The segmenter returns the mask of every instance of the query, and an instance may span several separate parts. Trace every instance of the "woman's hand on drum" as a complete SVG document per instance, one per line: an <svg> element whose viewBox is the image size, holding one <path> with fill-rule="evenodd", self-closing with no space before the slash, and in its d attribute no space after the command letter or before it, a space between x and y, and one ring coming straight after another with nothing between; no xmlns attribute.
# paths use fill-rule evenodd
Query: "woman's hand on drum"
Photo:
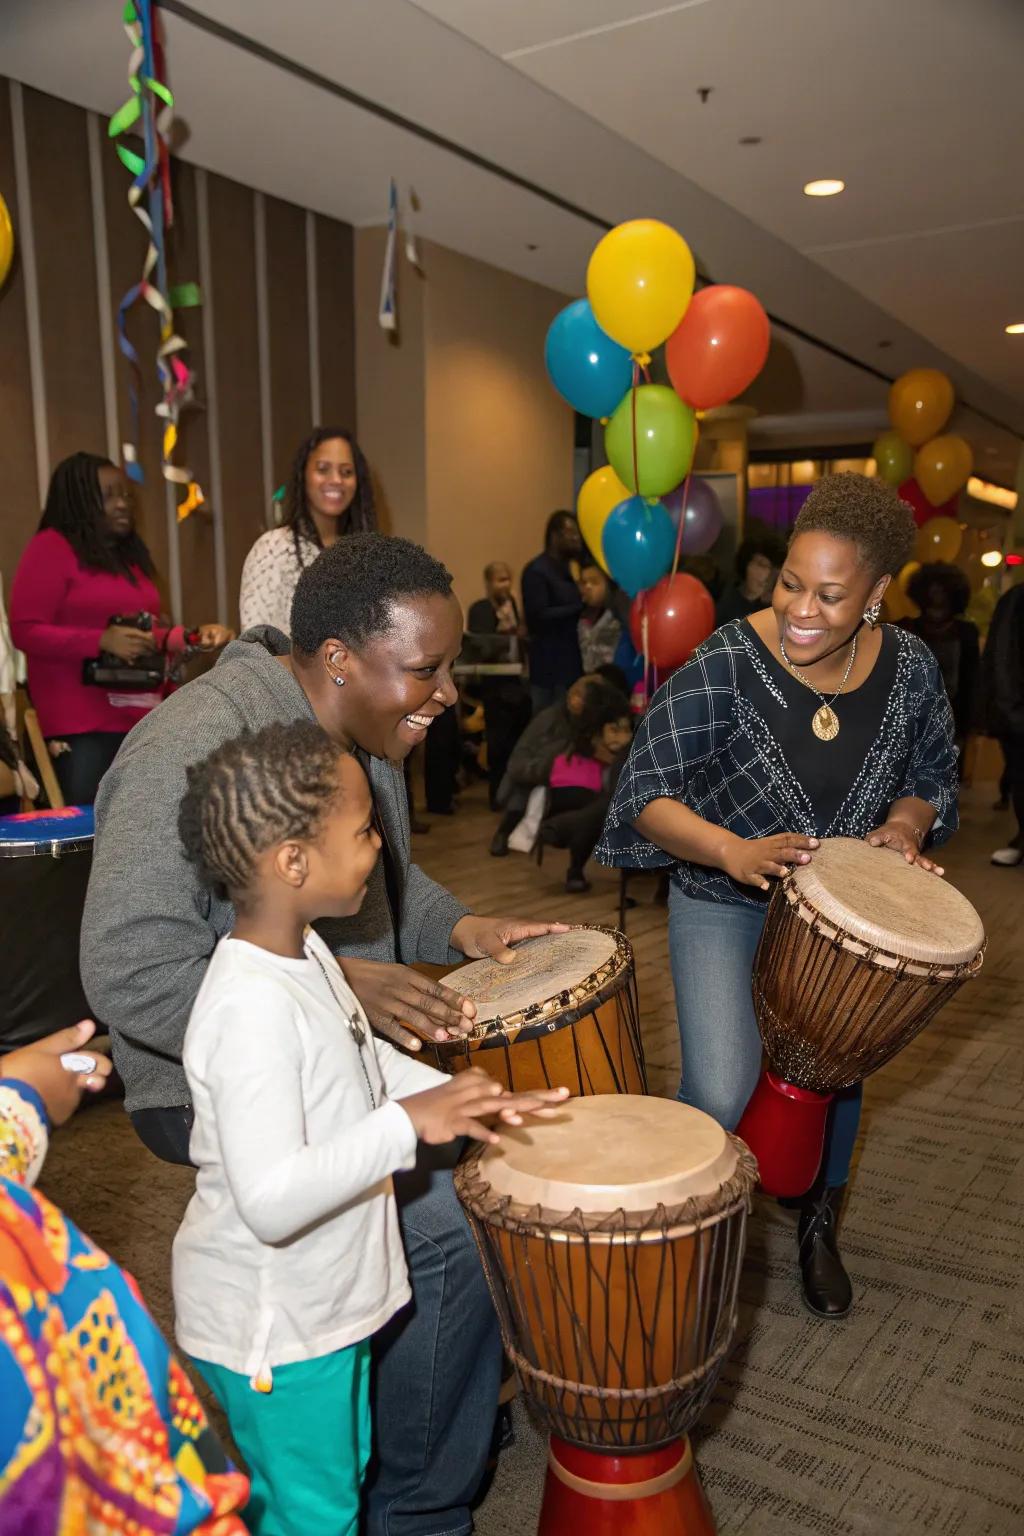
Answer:
<svg viewBox="0 0 1024 1536"><path fill-rule="evenodd" d="M770 878L784 877L792 865L809 863L812 853L819 845L818 839L795 833L781 833L757 839L744 839L731 833L722 854L720 867L737 883L754 886L768 891Z"/></svg>
<svg viewBox="0 0 1024 1536"><path fill-rule="evenodd" d="M93 1068L86 1072L75 1072L62 1063L61 1056L66 1053L79 1053L95 1033L96 1025L92 1020L84 1020L77 1024L52 1034L32 1044L13 1051L3 1058L2 1076L20 1080L36 1090L42 1099L50 1120L56 1126L62 1125L77 1109L85 1093L98 1093L103 1087L113 1067L109 1059L97 1052L84 1053L93 1060Z"/></svg>
<svg viewBox="0 0 1024 1536"><path fill-rule="evenodd" d="M867 835L866 841L873 847L886 847L902 854L908 864L917 864L924 869L941 877L944 873L944 868L922 854L920 848L920 839L917 829L908 823L902 823L898 821L889 821Z"/></svg>
<svg viewBox="0 0 1024 1536"><path fill-rule="evenodd" d="M339 962L346 979L362 1005L372 1027L379 1033L398 1045L413 1051L421 1050L421 1039L442 1042L468 1034L474 1026L476 1010L472 1001L447 986L403 965L340 957Z"/></svg>
<svg viewBox="0 0 1024 1536"><path fill-rule="evenodd" d="M501 1138L482 1122L498 1117L510 1126L522 1125L524 1115L549 1118L569 1095L568 1087L511 1094L479 1068L471 1068L457 1074L445 1083L399 1101L409 1117L420 1140L432 1145L443 1144L465 1135L487 1143L495 1143Z"/></svg>
<svg viewBox="0 0 1024 1536"><path fill-rule="evenodd" d="M466 915L456 924L451 935L451 945L471 959L492 958L501 963L510 963L515 957L514 945L530 938L568 932L569 925L562 923L543 923L514 919L485 917Z"/></svg>

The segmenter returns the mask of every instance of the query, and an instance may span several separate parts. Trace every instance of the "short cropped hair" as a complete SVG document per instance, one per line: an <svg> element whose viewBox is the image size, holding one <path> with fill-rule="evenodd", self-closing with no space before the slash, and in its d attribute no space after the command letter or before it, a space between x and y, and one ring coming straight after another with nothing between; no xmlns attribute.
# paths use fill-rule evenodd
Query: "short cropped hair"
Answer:
<svg viewBox="0 0 1024 1536"><path fill-rule="evenodd" d="M448 569L418 545L404 539L367 531L336 541L302 572L295 590L291 613L291 634L295 648L312 657L328 639L338 639L357 651L372 637L391 629L393 607L404 598L420 596L451 596L453 578Z"/></svg>
<svg viewBox="0 0 1024 1536"><path fill-rule="evenodd" d="M221 896L239 898L250 887L257 858L268 849L290 838L312 839L321 820L340 792L338 766L341 750L313 720L272 724L258 732L246 732L227 741L187 771L187 788L179 807L178 830L186 858L197 868L201 882Z"/></svg>
<svg viewBox="0 0 1024 1536"><path fill-rule="evenodd" d="M912 556L916 538L916 528L912 508L900 499L895 489L881 480L848 472L828 475L816 483L798 515L792 531L793 539L804 533L821 532L853 542L874 577L897 574Z"/></svg>

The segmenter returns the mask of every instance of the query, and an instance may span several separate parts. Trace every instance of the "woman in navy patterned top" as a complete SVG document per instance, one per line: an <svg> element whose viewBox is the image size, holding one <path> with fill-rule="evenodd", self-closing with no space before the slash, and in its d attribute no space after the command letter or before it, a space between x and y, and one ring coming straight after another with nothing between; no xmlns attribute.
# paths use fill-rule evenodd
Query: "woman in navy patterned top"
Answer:
<svg viewBox="0 0 1024 1536"><path fill-rule="evenodd" d="M922 849L945 841L957 827L957 770L952 716L936 661L916 636L876 621L885 587L911 555L915 534L912 512L884 483L844 473L820 481L800 512L769 608L721 627L659 691L639 729L610 808L597 858L622 867L673 868L668 929L684 1066L679 1097L735 1128L760 1073L761 1045L751 998L752 966L773 880L812 858L820 837L862 837L942 875ZM799 1247L805 1302L820 1316L842 1316L852 1303L852 1289L838 1253L836 1227L859 1121L860 1087L833 1100L820 1179L801 1204Z"/></svg>

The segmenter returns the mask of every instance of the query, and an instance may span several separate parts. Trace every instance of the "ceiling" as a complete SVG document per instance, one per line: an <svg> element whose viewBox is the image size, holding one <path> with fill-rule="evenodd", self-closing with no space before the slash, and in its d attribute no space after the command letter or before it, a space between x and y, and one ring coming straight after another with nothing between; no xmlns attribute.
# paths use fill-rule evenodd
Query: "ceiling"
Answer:
<svg viewBox="0 0 1024 1536"><path fill-rule="evenodd" d="M1024 50L1024 6L1010 0L681 0L292 0L163 0L168 57L186 137L181 156L265 191L360 225L382 222L390 175L419 194L422 235L568 293L582 292L586 258L604 226L642 213L666 218L687 236L704 272L754 289L776 319L769 367L753 393L762 432L778 436L780 416L797 416L804 442L864 440L884 421L885 376L925 363L949 370L964 402L958 421L975 445L981 472L1012 484L1024 425L1024 338L1006 338L1004 324L1024 317L1024 106L1017 79ZM108 114L125 98L128 48L115 0L5 0L0 12L2 70L30 85ZM849 189L835 200L806 199L801 184L819 175L842 175Z"/></svg>

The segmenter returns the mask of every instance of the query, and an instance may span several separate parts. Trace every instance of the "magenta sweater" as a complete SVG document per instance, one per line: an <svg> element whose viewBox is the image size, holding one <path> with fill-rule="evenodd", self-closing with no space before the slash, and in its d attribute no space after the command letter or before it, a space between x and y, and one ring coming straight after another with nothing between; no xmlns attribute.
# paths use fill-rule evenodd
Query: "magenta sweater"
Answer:
<svg viewBox="0 0 1024 1536"><path fill-rule="evenodd" d="M131 695L108 695L107 690L82 682L82 661L98 654L100 637L114 615L148 612L154 617L154 644L174 651L183 648L183 630L157 628L161 599L153 580L134 567L134 581L127 576L81 567L67 539L49 528L34 535L20 560L11 591L9 616L12 641L27 656L29 692L45 737L91 732L125 733L152 708L148 695L140 696L138 704L114 704L114 697L129 699Z"/></svg>

